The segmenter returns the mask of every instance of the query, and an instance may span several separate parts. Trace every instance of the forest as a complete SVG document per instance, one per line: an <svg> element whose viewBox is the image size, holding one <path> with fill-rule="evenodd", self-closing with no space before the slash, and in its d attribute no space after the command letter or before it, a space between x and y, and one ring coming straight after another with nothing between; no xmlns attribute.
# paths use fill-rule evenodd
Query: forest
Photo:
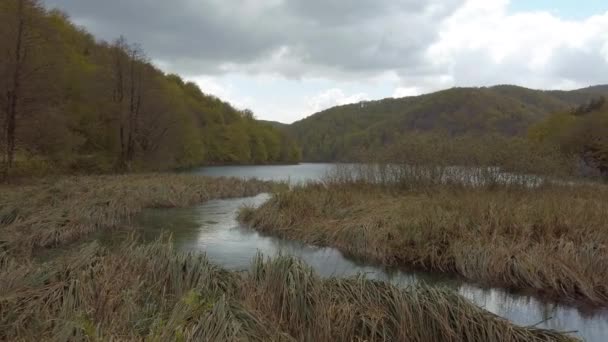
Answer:
<svg viewBox="0 0 608 342"><path fill-rule="evenodd" d="M454 165L501 166L520 172L563 173L606 173L608 166L608 143L605 132L608 132L608 106L603 98L608 94L608 86L597 86L571 91L542 91L507 85L473 88L454 88L430 94L396 99L392 98L334 107L311 116L284 128L303 146L303 158L308 161L365 161L374 160L411 163L438 162Z"/></svg>
<svg viewBox="0 0 608 342"><path fill-rule="evenodd" d="M60 10L48 10L38 0L3 0L0 4L0 95L0 147L2 154L0 167L3 177L11 175L43 175L51 173L96 173L163 170L215 164L249 164L292 163L300 160L300 151L294 141L271 125L258 121L250 110L240 110L214 96L206 94L194 83L185 81L178 75L166 74L153 65L141 46L120 36L113 42L99 41L84 29L76 26Z"/></svg>

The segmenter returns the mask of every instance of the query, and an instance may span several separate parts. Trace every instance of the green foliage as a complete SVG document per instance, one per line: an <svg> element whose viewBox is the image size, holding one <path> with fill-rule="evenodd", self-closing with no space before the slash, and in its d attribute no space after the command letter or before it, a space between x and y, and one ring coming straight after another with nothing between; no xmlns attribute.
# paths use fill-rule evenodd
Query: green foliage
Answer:
<svg viewBox="0 0 608 342"><path fill-rule="evenodd" d="M360 151L381 151L405 139L414 132L440 134L447 138L463 136L525 136L529 127L548 117L551 113L565 111L596 96L600 93L608 93L606 87L597 87L568 92L558 91L541 91L512 86L503 85L489 88L456 88L421 96L396 99L387 99L335 107L309 117L286 128L296 139L303 148L303 159L313 161L355 160Z"/></svg>
<svg viewBox="0 0 608 342"><path fill-rule="evenodd" d="M604 176L608 177L608 106L602 96L569 112L564 112L553 115L530 129L530 137L533 141L558 148L563 154L573 156L581 160L583 167L588 171L599 173Z"/></svg>
<svg viewBox="0 0 608 342"><path fill-rule="evenodd" d="M20 73L16 72L15 62L10 58L0 60L0 93L5 94L15 87L10 81L16 75L23 79L17 95L14 165L11 173L40 173L41 167L58 172L110 172L118 168L130 170L152 170L178 168L204 164L235 163L241 164L298 162L298 147L280 129L256 120L252 111L238 110L228 103L205 93L194 83L185 81L177 75L166 75L150 63L137 45L129 45L123 38L112 44L96 41L92 35L77 27L62 13L56 10L48 11L35 0L9 0L0 4L0 50L7 51L7 55L14 55L17 40L18 4L23 1L25 22L24 47L27 57L23 59ZM8 152L9 140L4 129L0 134L0 150ZM0 101L0 122L4 122L9 113L3 97ZM130 138L133 151L129 151L128 165L124 165L126 145L125 136ZM136 86L135 97L130 91L132 83ZM118 99L121 87L125 93L123 99ZM36 164L36 170L27 171L28 166ZM122 72L117 63L122 65Z"/></svg>

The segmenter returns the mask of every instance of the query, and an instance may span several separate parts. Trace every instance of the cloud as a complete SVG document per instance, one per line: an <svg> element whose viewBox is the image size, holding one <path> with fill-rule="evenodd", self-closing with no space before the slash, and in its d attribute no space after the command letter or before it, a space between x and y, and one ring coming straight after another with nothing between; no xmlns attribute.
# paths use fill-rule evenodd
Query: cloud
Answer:
<svg viewBox="0 0 608 342"><path fill-rule="evenodd" d="M332 74L369 74L397 68L413 69L424 63L424 50L438 38L436 24L456 10L463 0L431 0L422 2L418 0L230 0L178 0L172 1L150 0L47 0L48 5L65 9L77 22L85 25L100 37L109 40L124 34L131 40L141 43L153 57L174 70L187 74L218 74L237 71L252 73L274 73L289 77L311 77Z"/></svg>
<svg viewBox="0 0 608 342"><path fill-rule="evenodd" d="M420 95L422 92L418 87L399 87L395 89L395 90L392 97L397 98L412 96Z"/></svg>
<svg viewBox="0 0 608 342"><path fill-rule="evenodd" d="M476 86L504 83L518 84L530 87L541 88L580 87L605 82L608 74L608 60L606 56L606 46L608 42L608 12L577 21L563 19L545 11L514 13L509 13L508 6L509 2L504 0L470 0L441 25L440 38L428 51L428 59L434 61L442 75L451 77L453 85Z"/></svg>
<svg viewBox="0 0 608 342"><path fill-rule="evenodd" d="M325 91L316 95L308 100L308 108L310 113L318 112L338 105L342 105L361 102L362 101L369 100L369 96L364 93L348 94L350 95L345 94L343 90L338 88L333 88Z"/></svg>
<svg viewBox="0 0 608 342"><path fill-rule="evenodd" d="M456 86L483 86L508 83L537 88L575 88L605 82L608 74L608 12L577 19L561 18L554 9L513 12L509 0L302 0L103 0L47 0L48 5L65 9L77 23L84 25L98 37L109 40L123 34L131 40L142 44L152 59L165 70L178 73L199 83L204 90L226 99L241 107L250 107L262 118L285 121L296 119L333 105L392 96L410 96Z"/></svg>

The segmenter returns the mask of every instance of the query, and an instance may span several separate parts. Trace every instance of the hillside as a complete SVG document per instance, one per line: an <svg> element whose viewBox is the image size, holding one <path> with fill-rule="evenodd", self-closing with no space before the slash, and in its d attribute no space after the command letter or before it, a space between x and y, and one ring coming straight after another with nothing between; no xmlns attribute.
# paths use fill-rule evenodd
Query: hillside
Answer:
<svg viewBox="0 0 608 342"><path fill-rule="evenodd" d="M608 94L608 86L598 86L572 91L543 91L508 85L500 85L487 88L455 88L415 97L393 98L334 107L292 124L287 129L303 148L303 158L308 161L330 161L351 159L361 149L380 148L388 146L404 134L410 132L438 132L453 136L465 134L481 134L496 133L508 136L515 136L525 134L530 126L548 117L552 113L563 111L577 106L601 94Z"/></svg>
<svg viewBox="0 0 608 342"><path fill-rule="evenodd" d="M99 41L83 29L74 25L66 15L57 10L48 11L38 0L8 0L0 2L0 49L4 54L0 62L0 119L3 125L0 135L0 179L10 175L43 174L50 172L107 172L170 169L204 164L233 163L275 163L298 162L299 150L291 139L276 127L255 121L252 111L238 109L226 102L207 94L194 83L186 82L176 75L168 75L151 63L141 47L121 37L112 42Z"/></svg>
<svg viewBox="0 0 608 342"><path fill-rule="evenodd" d="M264 120L256 120L259 122L273 127L279 129L285 130L289 125L281 122Z"/></svg>

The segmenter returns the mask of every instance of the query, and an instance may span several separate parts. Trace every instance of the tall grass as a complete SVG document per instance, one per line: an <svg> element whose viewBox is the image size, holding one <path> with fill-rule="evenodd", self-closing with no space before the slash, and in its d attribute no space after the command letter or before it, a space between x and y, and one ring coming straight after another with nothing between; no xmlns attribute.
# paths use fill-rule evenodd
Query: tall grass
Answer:
<svg viewBox="0 0 608 342"><path fill-rule="evenodd" d="M528 327L518 327L473 305L457 295L448 291L421 287L398 289L390 285L361 278L321 280L308 266L287 256L266 260L260 257L254 260L251 273L229 273L211 264L204 256L178 254L172 250L170 242L162 240L152 245L126 244L120 248L107 250L94 243L86 245L48 263L35 265L9 260L8 266L0 269L0 340L17 341L88 341L92 340L153 341L494 341L576 341L572 337L556 332Z"/></svg>
<svg viewBox="0 0 608 342"><path fill-rule="evenodd" d="M364 163L360 164L338 164L328 171L323 181L328 184L370 184L401 189L426 188L438 186L487 188L507 186L516 187L529 187L534 188L558 182L556 179L530 174L518 174L506 172L501 167L482 167L438 165L426 165L391 163Z"/></svg>
<svg viewBox="0 0 608 342"><path fill-rule="evenodd" d="M573 337L555 331L516 326L475 306L451 291L426 288L398 289L390 285L361 278L323 280L302 262L288 257L265 259L261 256L252 261L252 271L245 273L229 272L211 263L204 255L176 253L168 236L162 236L156 243L146 244L131 239L108 250L95 242L83 243L78 240L93 231L129 224L129 219L143 208L181 206L219 197L244 196L273 189L275 185L269 183L228 179L209 179L195 176L141 175L137 176L71 178L19 187L3 187L0 209L0 320L0 340L13 341L387 341L489 341L576 341ZM32 257L32 250L42 247L61 250L55 257L44 262Z"/></svg>
<svg viewBox="0 0 608 342"><path fill-rule="evenodd" d="M192 175L162 174L139 175L75 177L60 178L56 180L43 180L31 185L0 187L0 244L4 244L11 253L16 253L26 256L36 249L58 246L75 241L99 229L111 229L126 223L144 208L153 207L177 207L197 204L212 199L249 196L271 191L278 185L253 179L248 181L225 178L215 179Z"/></svg>
<svg viewBox="0 0 608 342"><path fill-rule="evenodd" d="M489 187L454 186L447 184L436 184L432 186L387 187L366 182L311 184L275 194L268 202L257 209L244 209L239 218L261 231L317 245L334 246L349 254L392 266L406 266L427 270L455 273L477 282L517 289L535 290L539 293L564 301L582 301L599 305L608 305L608 187L599 184L574 186L553 184L535 187L504 185Z"/></svg>
<svg viewBox="0 0 608 342"><path fill-rule="evenodd" d="M54 341L117 340L140 340L144 338L152 341L185 340L236 340L258 336L257 340L262 341L273 335L273 327L259 320L234 300L239 288L239 276L223 270L211 264L204 256L175 254L168 243L162 242L148 246L129 244L110 252L93 243L53 261L40 265L15 265L0 271L0 340L50 340Z"/></svg>

